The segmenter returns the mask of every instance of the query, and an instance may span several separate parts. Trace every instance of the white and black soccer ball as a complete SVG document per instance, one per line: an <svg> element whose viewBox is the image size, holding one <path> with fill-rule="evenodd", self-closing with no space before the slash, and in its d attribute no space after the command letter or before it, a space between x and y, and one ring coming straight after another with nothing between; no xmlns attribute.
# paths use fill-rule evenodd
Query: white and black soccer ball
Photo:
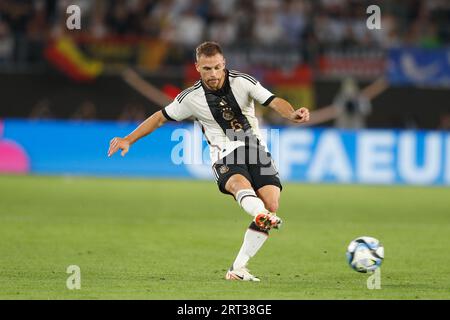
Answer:
<svg viewBox="0 0 450 320"><path fill-rule="evenodd" d="M374 271L381 266L381 264L384 258L384 248L382 244L376 238L365 236L354 239L348 246L346 254L347 260L351 268L358 272L365 273Z"/></svg>

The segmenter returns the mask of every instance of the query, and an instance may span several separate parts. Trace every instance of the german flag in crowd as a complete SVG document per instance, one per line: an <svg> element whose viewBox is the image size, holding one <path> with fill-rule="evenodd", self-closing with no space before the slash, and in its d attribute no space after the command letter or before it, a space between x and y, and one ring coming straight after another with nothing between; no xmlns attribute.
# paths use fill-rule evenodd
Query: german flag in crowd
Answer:
<svg viewBox="0 0 450 320"><path fill-rule="evenodd" d="M102 62L90 58L85 55L71 38L67 37L62 37L51 42L45 50L45 55L48 61L58 69L72 79L79 82L91 81L101 74L103 67Z"/></svg>

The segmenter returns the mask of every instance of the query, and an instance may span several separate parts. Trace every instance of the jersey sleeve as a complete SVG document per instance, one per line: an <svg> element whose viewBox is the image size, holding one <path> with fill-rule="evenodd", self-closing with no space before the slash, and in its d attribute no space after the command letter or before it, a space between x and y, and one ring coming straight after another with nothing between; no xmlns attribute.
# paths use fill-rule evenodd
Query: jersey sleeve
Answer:
<svg viewBox="0 0 450 320"><path fill-rule="evenodd" d="M181 121L186 119L192 116L192 112L191 109L186 101L186 99L184 100L180 103L177 99L173 99L175 100L163 109L162 110L163 115L165 116L167 120L174 121Z"/></svg>
<svg viewBox="0 0 450 320"><path fill-rule="evenodd" d="M259 81L255 83L257 84L249 83L249 88L250 96L259 103L264 106L268 106L270 103L276 96L271 92L261 85Z"/></svg>

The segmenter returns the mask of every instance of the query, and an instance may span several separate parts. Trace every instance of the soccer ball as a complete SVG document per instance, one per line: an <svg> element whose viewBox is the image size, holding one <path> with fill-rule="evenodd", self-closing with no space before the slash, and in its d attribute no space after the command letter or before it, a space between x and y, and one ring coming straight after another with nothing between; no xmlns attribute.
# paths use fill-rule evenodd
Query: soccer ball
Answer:
<svg viewBox="0 0 450 320"><path fill-rule="evenodd" d="M348 246L346 254L347 260L351 268L358 272L365 273L370 272L374 272L378 268L379 268L384 258L384 248L382 244L376 238L365 236L354 239Z"/></svg>

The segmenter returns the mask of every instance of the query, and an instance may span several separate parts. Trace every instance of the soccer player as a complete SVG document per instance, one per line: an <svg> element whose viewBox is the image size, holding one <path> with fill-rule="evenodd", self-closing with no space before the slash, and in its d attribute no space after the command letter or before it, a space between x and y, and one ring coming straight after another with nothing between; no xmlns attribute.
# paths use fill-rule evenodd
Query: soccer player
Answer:
<svg viewBox="0 0 450 320"><path fill-rule="evenodd" d="M242 246L235 260L225 276L227 280L261 281L246 268L248 262L258 251L267 239L270 229L279 227L283 221L276 215L279 204L280 193L282 188L278 174L259 129L254 107L254 100L274 110L282 116L296 123L303 123L309 121L309 112L307 108L294 109L287 101L274 95L260 84L255 78L243 73L227 69L220 44L213 42L205 42L196 47L196 68L201 78L191 87L180 93L170 104L160 111L155 112L132 132L124 138L116 137L110 141L108 156L113 156L120 148L122 157L128 152L131 145L141 138L149 134L168 121L181 121L194 116L200 124L209 146L212 163L212 170L220 191L233 196L241 208L254 218L245 234Z"/></svg>

